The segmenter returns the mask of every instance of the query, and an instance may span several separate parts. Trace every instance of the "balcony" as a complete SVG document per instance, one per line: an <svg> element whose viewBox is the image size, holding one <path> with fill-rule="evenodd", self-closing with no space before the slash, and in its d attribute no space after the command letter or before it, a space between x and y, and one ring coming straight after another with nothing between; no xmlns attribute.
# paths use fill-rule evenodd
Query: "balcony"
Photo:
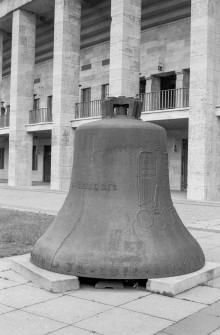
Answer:
<svg viewBox="0 0 220 335"><path fill-rule="evenodd" d="M29 124L34 124L45 123L52 122L52 109L50 108L39 108L41 109L37 109L29 111Z"/></svg>
<svg viewBox="0 0 220 335"><path fill-rule="evenodd" d="M185 108L189 107L189 88L182 88L180 89L176 89L166 90L142 94L138 96L143 102L143 112L150 112L158 110L176 109ZM101 100L93 100L95 101L77 103L75 113L75 119L79 119L97 117L101 117Z"/></svg>
<svg viewBox="0 0 220 335"><path fill-rule="evenodd" d="M75 114L75 119L87 118L92 117L97 117L101 116L101 100L95 100L93 101L77 103L76 105Z"/></svg>
<svg viewBox="0 0 220 335"><path fill-rule="evenodd" d="M0 128L8 128L9 126L9 122L10 114L5 114L7 115L1 115L0 118Z"/></svg>
<svg viewBox="0 0 220 335"><path fill-rule="evenodd" d="M176 109L189 107L189 88L182 88L178 89L173 89L154 92L142 94L141 93L139 97L143 102L143 112L159 110Z"/></svg>

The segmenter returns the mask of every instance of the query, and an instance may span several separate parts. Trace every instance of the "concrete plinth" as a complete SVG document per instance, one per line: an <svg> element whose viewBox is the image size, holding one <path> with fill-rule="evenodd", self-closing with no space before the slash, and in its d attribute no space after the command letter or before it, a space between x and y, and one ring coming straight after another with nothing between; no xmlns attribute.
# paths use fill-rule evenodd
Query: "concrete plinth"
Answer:
<svg viewBox="0 0 220 335"><path fill-rule="evenodd" d="M42 269L34 265L30 261L30 254L25 254L27 255L17 256L11 259L11 268L15 271L23 276L28 280L39 287L51 292L58 293L62 293L67 291L79 289L79 282L78 277L65 275L52 272Z"/></svg>
<svg viewBox="0 0 220 335"><path fill-rule="evenodd" d="M146 286L147 291L173 297L174 296L180 293L190 289L220 276L220 264L210 262L206 262L205 266L201 270L188 274L180 276L164 278L153 279L149 279Z"/></svg>

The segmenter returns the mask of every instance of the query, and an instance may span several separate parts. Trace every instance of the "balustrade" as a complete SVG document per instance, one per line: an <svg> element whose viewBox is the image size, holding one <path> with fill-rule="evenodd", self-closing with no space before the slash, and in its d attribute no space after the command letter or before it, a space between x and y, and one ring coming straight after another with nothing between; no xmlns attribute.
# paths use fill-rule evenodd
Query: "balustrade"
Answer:
<svg viewBox="0 0 220 335"><path fill-rule="evenodd" d="M52 112L51 108L42 108L38 109L35 109L30 111L29 114L29 124L36 124L41 123L52 122Z"/></svg>

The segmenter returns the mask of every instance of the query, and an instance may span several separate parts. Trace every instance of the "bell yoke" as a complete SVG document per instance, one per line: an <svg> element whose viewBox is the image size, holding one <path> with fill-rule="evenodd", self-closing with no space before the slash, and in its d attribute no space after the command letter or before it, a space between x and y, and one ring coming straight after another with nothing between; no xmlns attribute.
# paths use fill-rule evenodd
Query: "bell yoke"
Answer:
<svg viewBox="0 0 220 335"><path fill-rule="evenodd" d="M75 136L74 159L70 188L66 199L58 215L50 227L35 245L31 255L31 260L33 264L50 271L82 277L110 279L141 279L167 277L182 275L199 270L204 266L205 260L202 250L197 242L182 223L172 203L169 184L167 143L166 132L162 127L140 120L142 106L142 102L137 99L122 97L112 97L102 102L102 120L85 124L77 128Z"/></svg>

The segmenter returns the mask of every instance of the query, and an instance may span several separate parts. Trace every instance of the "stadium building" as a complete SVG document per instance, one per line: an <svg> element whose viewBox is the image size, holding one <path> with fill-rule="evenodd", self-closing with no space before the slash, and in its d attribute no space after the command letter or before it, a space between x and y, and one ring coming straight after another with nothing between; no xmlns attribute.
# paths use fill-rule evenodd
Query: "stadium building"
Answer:
<svg viewBox="0 0 220 335"><path fill-rule="evenodd" d="M0 180L14 187L26 187L38 183L48 182L52 190L66 190L69 186L72 162L75 130L80 124L100 119L100 108L102 99L111 96L124 96L139 97L143 102L142 119L162 126L167 130L170 180L171 189L186 191L188 199L197 200L220 200L220 28L220 0L43 0L0 0L0 99L1 104L0 125Z"/></svg>

